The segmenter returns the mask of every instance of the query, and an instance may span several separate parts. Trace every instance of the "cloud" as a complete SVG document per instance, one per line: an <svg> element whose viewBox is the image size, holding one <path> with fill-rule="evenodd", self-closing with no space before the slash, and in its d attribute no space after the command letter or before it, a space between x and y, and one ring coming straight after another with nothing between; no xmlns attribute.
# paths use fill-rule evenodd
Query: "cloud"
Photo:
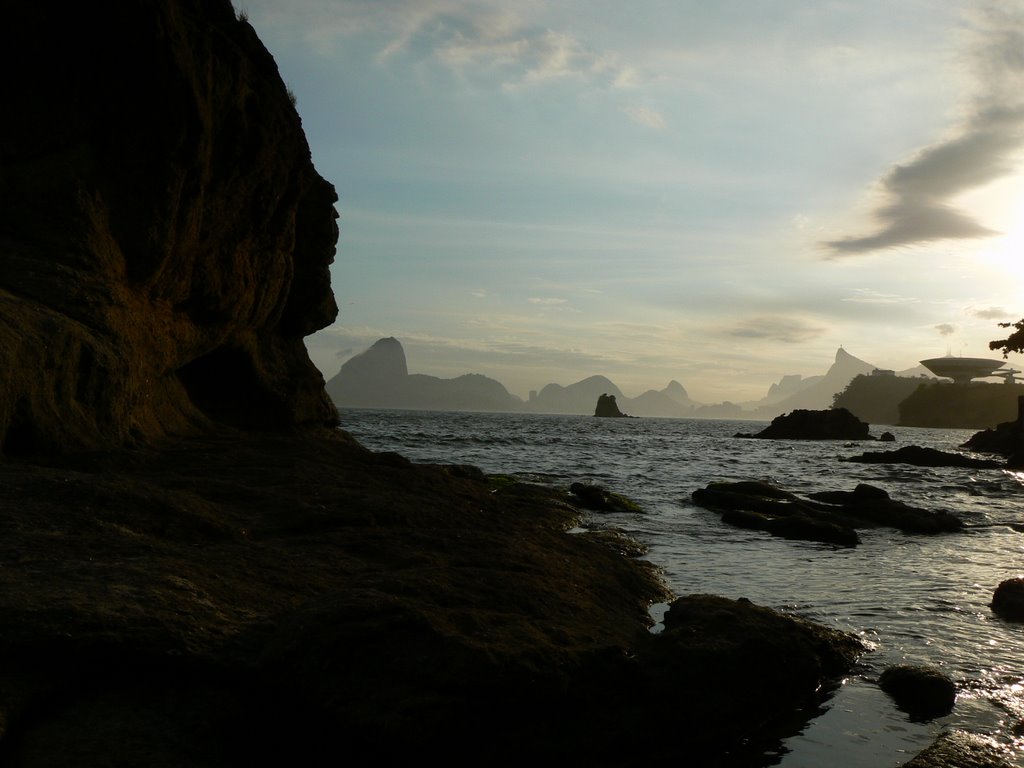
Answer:
<svg viewBox="0 0 1024 768"><path fill-rule="evenodd" d="M955 325L945 323L934 326L940 335L944 337L954 334L957 329Z"/></svg>
<svg viewBox="0 0 1024 768"><path fill-rule="evenodd" d="M915 298L880 292L869 289L854 289L854 295L841 299L846 302L876 304L893 304L916 303L920 301Z"/></svg>
<svg viewBox="0 0 1024 768"><path fill-rule="evenodd" d="M512 90L559 80L574 80L611 87L628 87L638 80L638 72L614 52L593 50L572 34L525 22L501 6L463 5L456 3L436 2L426 5L398 3L408 13L392 17L401 25L391 40L380 52L379 59L383 61L405 54L415 58L439 60L460 76L471 80L497 82L504 88Z"/></svg>
<svg viewBox="0 0 1024 768"><path fill-rule="evenodd" d="M948 139L922 149L904 163L896 164L880 182L882 198L871 214L879 226L872 234L844 238L824 243L833 256L844 256L947 239L973 239L997 234L952 204L957 195L1012 173L1018 167L1024 142L1024 12L993 6L975 16L971 72L975 84L964 121Z"/></svg>
<svg viewBox="0 0 1024 768"><path fill-rule="evenodd" d="M635 123L657 130L665 130L668 126L664 117L658 112L647 107L635 106L628 106L623 108L623 112Z"/></svg>
<svg viewBox="0 0 1024 768"><path fill-rule="evenodd" d="M801 343L820 336L824 333L824 329L797 318L774 316L762 316L747 319L726 330L727 334L735 337L744 338L773 340L785 343Z"/></svg>
<svg viewBox="0 0 1024 768"><path fill-rule="evenodd" d="M1000 307L989 307L991 308L971 310L971 314L975 317L988 320L1004 320L1013 317L1013 315Z"/></svg>
<svg viewBox="0 0 1024 768"><path fill-rule="evenodd" d="M546 298L532 297L527 299L528 303L536 305L549 306L553 306L562 305L567 303L567 299L561 298Z"/></svg>

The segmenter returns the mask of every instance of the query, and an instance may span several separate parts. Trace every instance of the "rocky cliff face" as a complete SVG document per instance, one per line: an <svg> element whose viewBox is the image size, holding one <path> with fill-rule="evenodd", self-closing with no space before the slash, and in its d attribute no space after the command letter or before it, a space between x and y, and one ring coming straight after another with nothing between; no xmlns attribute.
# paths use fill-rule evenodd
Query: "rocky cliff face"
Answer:
<svg viewBox="0 0 1024 768"><path fill-rule="evenodd" d="M273 60L248 23L237 18L229 0L102 0L83 4L22 4L7 12L0 38L9 90L0 133L0 441L5 455L112 446L204 430L216 422L258 429L333 422L334 412L301 338L331 322L337 314L328 276L337 237L334 188L314 170L298 114ZM39 54L17 61L17 50Z"/></svg>

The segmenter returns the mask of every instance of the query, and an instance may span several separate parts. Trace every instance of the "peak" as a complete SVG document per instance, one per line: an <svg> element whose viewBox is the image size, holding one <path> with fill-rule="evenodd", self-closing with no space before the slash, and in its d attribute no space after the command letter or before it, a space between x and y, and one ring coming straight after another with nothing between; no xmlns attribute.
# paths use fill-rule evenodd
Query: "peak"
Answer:
<svg viewBox="0 0 1024 768"><path fill-rule="evenodd" d="M684 387L676 380L671 380L664 390L662 390L663 394L676 399L688 400L689 398L688 394Z"/></svg>

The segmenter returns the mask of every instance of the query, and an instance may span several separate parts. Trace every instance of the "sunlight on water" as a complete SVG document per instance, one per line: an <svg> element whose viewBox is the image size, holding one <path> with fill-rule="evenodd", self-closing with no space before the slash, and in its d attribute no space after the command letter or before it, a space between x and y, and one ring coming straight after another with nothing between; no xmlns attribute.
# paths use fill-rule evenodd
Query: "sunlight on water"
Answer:
<svg viewBox="0 0 1024 768"><path fill-rule="evenodd" d="M341 412L343 426L371 449L399 451L414 461L474 464L487 472L513 473L526 481L566 486L577 480L603 484L638 501L646 514L606 516L599 522L621 528L649 546L648 558L657 565L676 594L706 592L750 600L858 634L873 645L856 672L827 702L825 711L801 732L785 741L781 755L765 758L786 768L899 766L932 742L942 728L953 727L997 737L1024 767L1021 746L1024 716L1024 627L996 619L988 606L998 582L1024 573L1024 535L1008 526L1024 522L1024 472L851 463L839 460L878 448L867 442L742 440L732 437L736 432L755 432L763 425L753 422L659 419L597 419L585 416L483 414L353 410ZM851 489L860 482L882 487L895 499L921 508L951 511L973 527L959 534L915 537L887 529L863 530L861 546L849 549L785 540L724 525L718 515L691 503L690 494L713 480L766 480L796 493ZM874 683L883 670L898 662L937 665L956 680L960 693L952 715L927 723L912 723ZM972 431L889 428L899 444L955 450ZM651 613L656 622L666 606L655 606Z"/></svg>

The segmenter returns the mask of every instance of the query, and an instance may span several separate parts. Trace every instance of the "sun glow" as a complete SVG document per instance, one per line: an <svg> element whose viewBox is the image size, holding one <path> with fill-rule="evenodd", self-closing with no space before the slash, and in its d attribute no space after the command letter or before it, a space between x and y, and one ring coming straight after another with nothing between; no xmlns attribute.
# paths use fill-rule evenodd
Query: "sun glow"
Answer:
<svg viewBox="0 0 1024 768"><path fill-rule="evenodd" d="M978 268L991 276L993 293L1014 304L1010 311L1024 311L1024 171L964 197L958 201L985 226L999 233L992 237L979 242L973 257Z"/></svg>

